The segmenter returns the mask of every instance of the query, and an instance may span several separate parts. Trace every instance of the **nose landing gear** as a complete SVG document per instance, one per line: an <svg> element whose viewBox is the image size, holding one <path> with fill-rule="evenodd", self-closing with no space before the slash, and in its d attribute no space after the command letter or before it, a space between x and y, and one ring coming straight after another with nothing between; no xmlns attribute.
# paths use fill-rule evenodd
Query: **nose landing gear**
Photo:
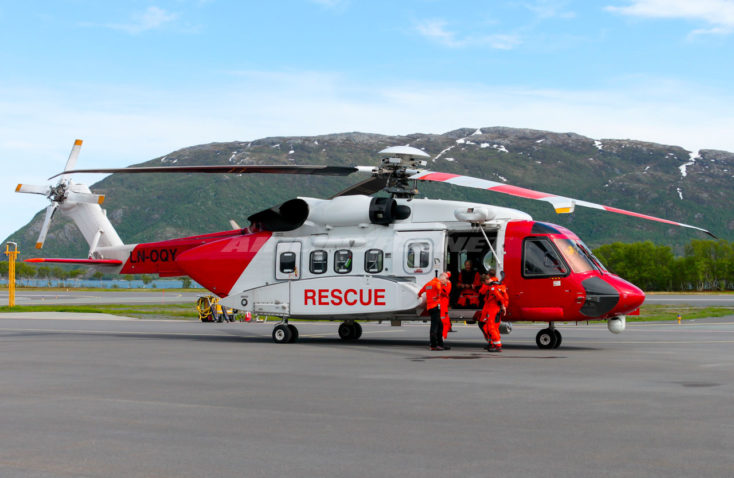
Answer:
<svg viewBox="0 0 734 478"><path fill-rule="evenodd" d="M536 336L536 342L537 346L541 349L552 349L557 348L561 345L562 341L562 337L560 332L551 323L549 327L545 329L540 330Z"/></svg>

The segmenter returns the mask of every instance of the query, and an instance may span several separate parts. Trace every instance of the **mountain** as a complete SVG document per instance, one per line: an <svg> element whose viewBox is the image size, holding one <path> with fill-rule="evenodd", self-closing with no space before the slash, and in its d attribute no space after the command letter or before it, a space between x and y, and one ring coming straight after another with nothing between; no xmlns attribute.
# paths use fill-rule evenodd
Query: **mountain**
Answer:
<svg viewBox="0 0 734 478"><path fill-rule="evenodd" d="M430 153L428 169L479 177L648 214L709 229L722 238L728 238L734 228L734 186L734 154L716 150L687 151L679 147L639 141L612 139L595 140L577 134L499 127L460 129L442 134L416 134L397 136L360 133L333 134L311 137L275 137L246 142L214 143L188 147L137 165L141 166L211 164L300 164L377 165L381 148L407 144ZM248 215L296 196L327 197L361 180L362 176L330 177L276 175L174 174L125 175L114 174L91 186L93 191L106 194L105 208L120 237L127 243L152 241L229 229L230 218L245 226ZM573 214L559 215L546 203L442 184L420 184L421 194L427 197L475 201L522 209L538 219L570 227L592 247L616 241L630 242L649 240L679 249L691 240L708 237L692 230L580 207ZM87 246L74 225L61 215L56 216L41 254L33 248L44 216L42 210L25 226L6 239L18 242L24 257L86 257ZM83 174L74 178L83 183Z"/></svg>

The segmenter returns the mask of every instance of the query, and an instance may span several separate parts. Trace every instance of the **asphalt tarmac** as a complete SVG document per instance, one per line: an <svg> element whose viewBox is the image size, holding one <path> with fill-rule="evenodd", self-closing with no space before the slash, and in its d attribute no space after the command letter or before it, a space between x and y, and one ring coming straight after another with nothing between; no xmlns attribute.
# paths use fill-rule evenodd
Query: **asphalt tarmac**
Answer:
<svg viewBox="0 0 734 478"><path fill-rule="evenodd" d="M72 289L64 290L37 290L17 289L16 294L16 305L58 305L107 304L113 303L124 304L145 304L189 302L193 304L200 296L209 294L204 290L193 292L184 292L172 290L159 290L151 289L143 291L137 290L128 291L122 290L113 291L103 290L80 291ZM679 305L687 304L695 306L723 306L734 307L734 294L648 294L645 303L650 304ZM8 290L3 288L0 292L0 304L8 304Z"/></svg>
<svg viewBox="0 0 734 478"><path fill-rule="evenodd" d="M273 324L205 324L189 321L108 320L104 317L57 315L53 319L33 319L1 314L0 329L0 477L397 477L561 476L565 477L734 476L734 401L734 317L678 324L631 324L623 335L611 335L603 325L561 327L565 343L557 350L538 350L533 342L537 326L516 326L500 355L485 352L476 326L460 326L450 335L451 351L430 353L426 346L428 325L397 326L365 324L362 340L345 344L336 337L337 323L298 323L301 339L297 344L274 344L270 337Z"/></svg>

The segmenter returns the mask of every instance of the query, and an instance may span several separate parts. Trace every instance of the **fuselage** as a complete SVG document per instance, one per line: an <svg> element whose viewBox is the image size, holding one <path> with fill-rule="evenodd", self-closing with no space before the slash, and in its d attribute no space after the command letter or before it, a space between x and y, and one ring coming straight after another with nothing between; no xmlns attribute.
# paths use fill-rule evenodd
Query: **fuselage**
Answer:
<svg viewBox="0 0 734 478"><path fill-rule="evenodd" d="M573 232L559 226L534 221L525 213L512 209L467 202L421 199L379 199L362 196L344 196L329 200L299 198L252 216L250 228L151 243L98 249L99 256L124 261L118 272L125 274L187 275L218 296L223 305L256 314L309 319L413 320L424 312L424 304L416 293L427 281L446 270L454 272L454 278L467 260L482 274L491 267L503 272L511 301L505 321L573 321L614 317L634 311L645 299L640 289L605 270ZM453 318L471 318L472 307L452 311ZM471 219L481 210L481 221Z"/></svg>

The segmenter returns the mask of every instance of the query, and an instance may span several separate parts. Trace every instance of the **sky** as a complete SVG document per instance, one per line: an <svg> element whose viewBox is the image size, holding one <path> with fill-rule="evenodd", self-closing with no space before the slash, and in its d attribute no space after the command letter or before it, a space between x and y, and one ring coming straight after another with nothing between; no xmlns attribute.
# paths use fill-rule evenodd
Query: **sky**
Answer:
<svg viewBox="0 0 734 478"><path fill-rule="evenodd" d="M49 203L42 196L13 193L18 183L47 184L46 178L62 170L75 138L84 140L77 168L122 167L154 158L184 147L211 142L256 140L263 137L313 135L356 131L386 134L441 133L464 127L508 126L577 133L594 138L629 138L697 149L734 149L734 0L508 0L504 1L380 0L284 0L276 2L208 0L124 1L68 0L12 2L0 0L0 195L1 205L0 237L7 237ZM73 178L90 184L100 177Z"/></svg>

